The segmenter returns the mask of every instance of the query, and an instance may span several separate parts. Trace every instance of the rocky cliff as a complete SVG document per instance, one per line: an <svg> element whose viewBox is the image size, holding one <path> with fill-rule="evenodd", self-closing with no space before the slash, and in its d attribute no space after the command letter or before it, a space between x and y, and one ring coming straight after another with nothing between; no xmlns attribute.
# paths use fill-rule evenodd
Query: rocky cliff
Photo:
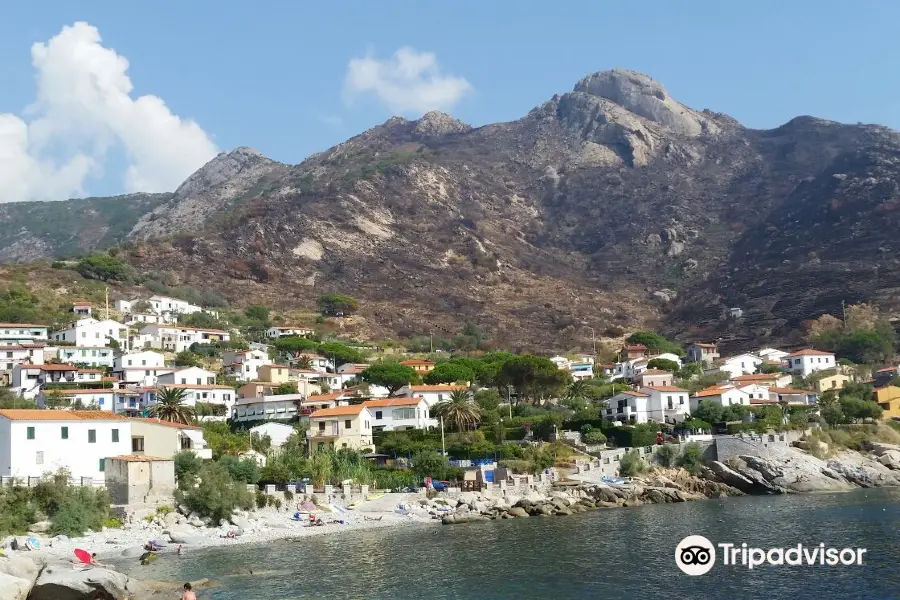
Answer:
<svg viewBox="0 0 900 600"><path fill-rule="evenodd" d="M474 128L442 113L429 113L414 122L396 117L300 164L284 166L244 147L218 157L130 223L131 259L139 268L168 271L183 282L215 287L236 301L262 301L278 305L308 305L324 290L360 296L371 331L379 335L457 332L466 320L478 324L502 344L543 350L589 343L591 333L616 335L624 328L663 324L684 338L713 336L748 344L763 336L785 342L802 321L838 307L841 301L875 300L892 309L900 283L900 263L894 257L892 231L899 222L900 135L881 126L843 124L801 116L774 130L748 130L727 115L683 106L650 76L615 69L587 76L568 93L557 95L516 121ZM742 307L745 317L737 321L726 318L728 307ZM9 258L24 258L29 252L0 249ZM36 256L52 251L33 246Z"/></svg>

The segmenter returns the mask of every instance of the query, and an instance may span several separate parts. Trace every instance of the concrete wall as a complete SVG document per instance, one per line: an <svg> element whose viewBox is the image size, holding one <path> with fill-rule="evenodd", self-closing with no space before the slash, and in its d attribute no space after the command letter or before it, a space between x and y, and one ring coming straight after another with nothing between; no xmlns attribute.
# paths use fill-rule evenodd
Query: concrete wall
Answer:
<svg viewBox="0 0 900 600"><path fill-rule="evenodd" d="M144 437L144 455L153 457L170 458L180 450L179 430L165 425L157 425L143 421L133 420L131 424L131 437Z"/></svg>
<svg viewBox="0 0 900 600"><path fill-rule="evenodd" d="M173 501L175 487L174 462L170 460L155 460L133 461L114 458L107 460L106 473L106 486L109 491L112 504L125 505L135 505L169 503Z"/></svg>
<svg viewBox="0 0 900 600"><path fill-rule="evenodd" d="M723 461L732 456L745 455L764 457L772 452L789 448L794 441L798 441L806 432L800 431L789 431L785 432L756 435L745 434L744 436L721 436L715 438L715 452L716 460Z"/></svg>

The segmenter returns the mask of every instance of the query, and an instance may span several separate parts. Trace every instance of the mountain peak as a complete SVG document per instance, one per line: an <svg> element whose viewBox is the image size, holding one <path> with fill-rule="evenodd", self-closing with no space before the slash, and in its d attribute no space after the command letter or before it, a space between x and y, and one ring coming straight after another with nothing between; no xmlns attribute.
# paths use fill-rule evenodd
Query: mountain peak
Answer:
<svg viewBox="0 0 900 600"><path fill-rule="evenodd" d="M439 111L430 111L416 122L415 131L420 134L432 136L438 136L469 131L472 127L450 115Z"/></svg>
<svg viewBox="0 0 900 600"><path fill-rule="evenodd" d="M709 119L678 102L670 96L664 86L646 74L624 69L615 69L591 74L581 80L574 88L574 92L588 94L606 99L637 115L666 127L682 135L695 136L705 132L713 133Z"/></svg>

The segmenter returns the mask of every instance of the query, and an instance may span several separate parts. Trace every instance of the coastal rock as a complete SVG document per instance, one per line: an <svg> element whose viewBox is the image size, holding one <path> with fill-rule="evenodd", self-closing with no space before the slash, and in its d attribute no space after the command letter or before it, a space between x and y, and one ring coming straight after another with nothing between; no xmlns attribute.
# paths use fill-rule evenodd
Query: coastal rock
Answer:
<svg viewBox="0 0 900 600"><path fill-rule="evenodd" d="M529 515L527 511L524 508L516 506L509 509L508 514L515 517L528 517Z"/></svg>
<svg viewBox="0 0 900 600"><path fill-rule="evenodd" d="M239 516L234 516L230 519L230 523L244 531L248 531L253 527L249 520L243 517Z"/></svg>
<svg viewBox="0 0 900 600"><path fill-rule="evenodd" d="M900 473L879 462L855 453L844 453L828 461L828 467L856 485L868 488L886 486L900 486Z"/></svg>
<svg viewBox="0 0 900 600"><path fill-rule="evenodd" d="M37 579L28 600L83 600L87 598L101 600L123 600L128 597L127 587L128 579L125 575L108 569L94 568L83 571L74 571L66 565L53 565L45 568Z"/></svg>
<svg viewBox="0 0 900 600"><path fill-rule="evenodd" d="M724 463L717 461L712 461L709 466L709 472L726 484L735 488L746 494L762 494L783 493L784 490L770 483L757 472L748 473L745 464L732 461L746 469L743 471L739 471Z"/></svg>
<svg viewBox="0 0 900 600"><path fill-rule="evenodd" d="M12 576L5 573L0 573L0 600L26 600L33 586L34 580L21 578Z"/></svg>
<svg viewBox="0 0 900 600"><path fill-rule="evenodd" d="M40 521L32 524L28 527L28 531L32 533L47 533L51 530L53 525L52 522L44 520L46 521Z"/></svg>
<svg viewBox="0 0 900 600"><path fill-rule="evenodd" d="M177 529L168 531L168 536L171 543L176 544L195 544L199 543L199 538L192 532Z"/></svg>

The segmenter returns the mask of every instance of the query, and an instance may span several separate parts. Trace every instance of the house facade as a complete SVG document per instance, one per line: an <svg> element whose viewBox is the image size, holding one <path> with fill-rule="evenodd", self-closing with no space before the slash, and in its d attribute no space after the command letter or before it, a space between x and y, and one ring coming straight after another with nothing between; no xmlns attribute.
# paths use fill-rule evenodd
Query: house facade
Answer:
<svg viewBox="0 0 900 600"><path fill-rule="evenodd" d="M763 359L754 354L746 353L724 359L718 369L719 371L727 373L732 378L747 374L751 374L755 373L759 365L763 363Z"/></svg>
<svg viewBox="0 0 900 600"><path fill-rule="evenodd" d="M114 366L115 358L113 349L107 346L64 346L58 348L57 357L60 361L73 364L82 364L100 368L111 368Z"/></svg>
<svg viewBox="0 0 900 600"><path fill-rule="evenodd" d="M79 320L67 328L52 332L51 340L58 342L67 342L77 346L110 346L113 341L125 348L128 342L128 328L124 324L111 320L98 320L91 318L85 318Z"/></svg>
<svg viewBox="0 0 900 600"><path fill-rule="evenodd" d="M687 357L690 362L698 362L711 364L720 358L718 347L717 343L711 342L707 343L703 342L697 342L690 344L687 348Z"/></svg>
<svg viewBox="0 0 900 600"><path fill-rule="evenodd" d="M437 427L438 423L437 419L431 417L428 405L424 398L418 397L410 398L387 398L369 401L364 404L372 416L372 426L373 432L419 429L427 429Z"/></svg>
<svg viewBox="0 0 900 600"><path fill-rule="evenodd" d="M692 412L696 411L701 402L711 402L719 405L725 407L736 405L750 406L750 397L748 393L734 386L715 386L698 392L691 397L690 402L690 407Z"/></svg>
<svg viewBox="0 0 900 600"><path fill-rule="evenodd" d="M815 404L817 400L817 396L816 392L809 390L800 390L792 388L787 388L771 387L769 390L769 403L786 403L794 405L810 405Z"/></svg>
<svg viewBox="0 0 900 600"><path fill-rule="evenodd" d="M0 346L0 371L11 377L13 369L19 365L43 365L45 361L44 348L44 344L13 345Z"/></svg>
<svg viewBox="0 0 900 600"><path fill-rule="evenodd" d="M131 418L131 443L130 454L143 455L161 458L172 458L176 454L183 451L190 451L200 458L205 459L212 459L212 452L206 441L201 427L164 421L151 418Z"/></svg>
<svg viewBox="0 0 900 600"><path fill-rule="evenodd" d="M309 328L294 326L273 326L268 329L266 333L267 337L275 339L285 337L308 337L314 334L314 330Z"/></svg>
<svg viewBox="0 0 900 600"><path fill-rule="evenodd" d="M48 341L48 333L49 327L44 325L24 323L20 324L0 323L0 347L10 345L25 345L39 343Z"/></svg>
<svg viewBox="0 0 900 600"><path fill-rule="evenodd" d="M223 367L226 373L232 375L240 381L254 381L260 378L259 369L266 365L271 365L272 363L267 352L262 350L248 350L246 351L227 351L223 353Z"/></svg>
<svg viewBox="0 0 900 600"><path fill-rule="evenodd" d="M689 391L673 386L643 387L641 391L649 396L648 401L648 419L654 421L673 424L683 422L690 414Z"/></svg>
<svg viewBox="0 0 900 600"><path fill-rule="evenodd" d="M894 386L887 386L874 389L874 401L883 409L882 419L887 420L900 420L900 387Z"/></svg>
<svg viewBox="0 0 900 600"><path fill-rule="evenodd" d="M187 350L195 343L203 345L219 342L226 342L230 340L230 334L224 330L200 328L172 325L150 324L140 330L141 335L150 336L150 347L177 353Z"/></svg>
<svg viewBox="0 0 900 600"><path fill-rule="evenodd" d="M782 360L783 367L786 371L806 377L815 372L830 369L835 369L837 364L833 353L811 349L804 349L787 355Z"/></svg>
<svg viewBox="0 0 900 600"><path fill-rule="evenodd" d="M331 446L336 449L347 448L358 450L375 447L372 436L372 416L369 410L363 404L358 405L338 406L332 408L317 410L309 416L310 427L307 433L310 452L312 454Z"/></svg>
<svg viewBox="0 0 900 600"><path fill-rule="evenodd" d="M246 422L276 420L289 420L297 418L303 415L302 407L298 409L299 405L306 399L305 395L299 394L288 394L266 395L259 397L239 398L231 409L231 419L236 422ZM305 416L312 414L313 410L309 409Z"/></svg>
<svg viewBox="0 0 900 600"><path fill-rule="evenodd" d="M416 371L417 374L423 375L433 370L435 363L431 361L418 359L411 359L400 362L400 365L409 367Z"/></svg>
<svg viewBox="0 0 900 600"><path fill-rule="evenodd" d="M68 470L74 478L88 478L100 482L105 481L105 459L130 453L131 443L131 427L128 419L105 411L75 411L28 409L0 410L0 477L37 477L63 469Z"/></svg>
<svg viewBox="0 0 900 600"><path fill-rule="evenodd" d="M635 383L640 387L649 387L672 386L674 382L674 377L673 373L667 371L656 369L650 369L637 376Z"/></svg>
<svg viewBox="0 0 900 600"><path fill-rule="evenodd" d="M624 391L606 400L607 408L603 410L604 416L615 421L620 421L624 423L637 424L647 423L649 419L649 394L643 392L633 391Z"/></svg>
<svg viewBox="0 0 900 600"><path fill-rule="evenodd" d="M836 373L836 374L823 377L814 382L815 391L820 394L829 391L838 391L844 387L848 383L852 381L851 377L842 373Z"/></svg>
<svg viewBox="0 0 900 600"><path fill-rule="evenodd" d="M157 379L160 386L169 386L173 384L188 385L214 385L216 382L216 374L209 370L198 367L176 367L172 372L159 375Z"/></svg>
<svg viewBox="0 0 900 600"><path fill-rule="evenodd" d="M399 397L419 397L424 398L430 410L434 405L449 399L451 394L457 390L468 390L466 386L452 385L419 385L405 386L399 389L395 395Z"/></svg>

